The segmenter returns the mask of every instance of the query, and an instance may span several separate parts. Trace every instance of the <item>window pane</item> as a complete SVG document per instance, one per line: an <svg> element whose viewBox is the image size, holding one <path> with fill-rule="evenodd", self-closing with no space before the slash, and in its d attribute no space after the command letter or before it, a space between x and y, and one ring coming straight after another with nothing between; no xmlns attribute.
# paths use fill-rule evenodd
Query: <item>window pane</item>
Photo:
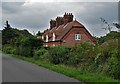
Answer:
<svg viewBox="0 0 120 84"><path fill-rule="evenodd" d="M78 39L80 39L80 34L78 34Z"/></svg>
<svg viewBox="0 0 120 84"><path fill-rule="evenodd" d="M81 39L81 35L79 34L75 34L75 40L80 40Z"/></svg>
<svg viewBox="0 0 120 84"><path fill-rule="evenodd" d="M75 40L77 40L77 34L75 34Z"/></svg>

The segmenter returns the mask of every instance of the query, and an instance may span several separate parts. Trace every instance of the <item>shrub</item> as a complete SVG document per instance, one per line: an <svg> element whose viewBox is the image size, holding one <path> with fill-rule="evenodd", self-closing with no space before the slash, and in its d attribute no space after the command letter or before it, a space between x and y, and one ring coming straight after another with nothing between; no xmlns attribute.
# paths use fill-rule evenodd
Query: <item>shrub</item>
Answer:
<svg viewBox="0 0 120 84"><path fill-rule="evenodd" d="M47 53L47 50L43 48L42 48L38 50L35 50L34 52L34 56L33 57L36 61L38 59L46 53Z"/></svg>
<svg viewBox="0 0 120 84"><path fill-rule="evenodd" d="M103 46L99 46L99 53L96 57L95 59L95 63L98 67L98 70L101 71L107 75L108 75L114 78L119 79L120 79L119 75L120 73L120 53L118 49L118 44L116 39L112 40L107 41L108 44Z"/></svg>
<svg viewBox="0 0 120 84"><path fill-rule="evenodd" d="M78 46L72 48L69 54L69 58L67 62L69 65L75 65L75 66L79 64L82 66L88 65L89 64L93 61L93 57L95 57L93 52L94 50L94 46L89 43L90 42L84 42L86 43L82 43ZM81 65L82 64L84 65Z"/></svg>
<svg viewBox="0 0 120 84"><path fill-rule="evenodd" d="M50 62L54 63L55 64L65 63L68 59L69 48L67 47L59 46L55 46L57 47L51 47L49 50L49 56L50 54L49 58Z"/></svg>
<svg viewBox="0 0 120 84"><path fill-rule="evenodd" d="M12 54L13 48L10 44L7 44L3 46L3 52L10 54Z"/></svg>
<svg viewBox="0 0 120 84"><path fill-rule="evenodd" d="M115 78L116 79L120 79L120 59L119 55L120 57L120 52L118 50L114 50L111 57L109 58L108 63L109 66L106 72L107 72L107 74Z"/></svg>
<svg viewBox="0 0 120 84"><path fill-rule="evenodd" d="M29 46L19 46L19 55L27 57L33 57L33 48Z"/></svg>

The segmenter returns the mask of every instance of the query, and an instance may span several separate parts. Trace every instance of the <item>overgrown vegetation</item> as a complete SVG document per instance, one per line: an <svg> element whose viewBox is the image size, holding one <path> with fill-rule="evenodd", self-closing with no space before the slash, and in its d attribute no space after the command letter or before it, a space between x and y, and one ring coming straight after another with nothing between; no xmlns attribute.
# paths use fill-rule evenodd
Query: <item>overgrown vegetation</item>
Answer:
<svg viewBox="0 0 120 84"><path fill-rule="evenodd" d="M78 46L72 47L60 46L44 48L42 45L43 45L43 41L41 39L37 39L36 37L29 34L27 30L21 30L10 28L4 28L6 29L2 30L3 38L2 36L3 42L3 52L10 54L21 55L21 58L19 55L19 58L25 59L29 61L48 68L59 72L83 81L88 82L100 81L103 82L108 81L110 82L114 80L114 79L119 80L120 80L120 51L118 47L119 41L120 32L115 32L111 31L110 33L105 36L100 38L96 38L97 43L96 46L94 46L88 42L82 43L81 42ZM109 81L106 77L105 81L102 77L103 76L110 78ZM74 72L72 72L72 69L75 69ZM63 69L61 66L61 65L65 67ZM97 74L98 77L94 76ZM68 70L63 70L66 69L67 69L68 66ZM48 63L47 64L47 65L44 64Z"/></svg>
<svg viewBox="0 0 120 84"><path fill-rule="evenodd" d="M34 36L30 34L27 30L20 30L13 28L12 29L9 25L8 27L4 27L6 28L2 30L2 43L3 47L2 45L3 52L9 53L13 54L20 55L28 57L33 57L34 51L36 49L37 49L41 48L43 44L43 40L39 39L38 39Z"/></svg>
<svg viewBox="0 0 120 84"><path fill-rule="evenodd" d="M113 79L113 78L100 73L93 73L95 72L91 73L93 72L90 73L83 70L80 69L82 68L79 68L67 66L63 64L58 64L56 65L52 63L47 62L49 61L39 59L35 60L37 59L25 57L17 55L11 55L11 54L9 55L26 61L36 64L36 65L44 67L57 72L60 73L61 73L67 76L72 77L81 81L85 82L85 84L107 84L111 83L114 84L119 84L120 81L118 80Z"/></svg>

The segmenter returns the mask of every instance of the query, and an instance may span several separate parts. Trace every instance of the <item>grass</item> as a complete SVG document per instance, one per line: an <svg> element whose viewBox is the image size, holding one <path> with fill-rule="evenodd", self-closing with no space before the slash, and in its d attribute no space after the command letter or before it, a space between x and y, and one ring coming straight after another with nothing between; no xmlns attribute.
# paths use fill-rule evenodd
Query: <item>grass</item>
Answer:
<svg viewBox="0 0 120 84"><path fill-rule="evenodd" d="M93 73L83 72L82 70L82 72L78 69L71 67L70 67L63 65L58 65L52 64L48 62L41 60L35 60L32 58L30 58L22 56L10 54L10 56L24 60L30 62L39 66L41 66L56 72L61 73L67 76L72 77L78 80L85 82L87 84L110 84L108 83L113 84L120 84L120 80L116 80L110 77L108 77L104 75L97 73Z"/></svg>

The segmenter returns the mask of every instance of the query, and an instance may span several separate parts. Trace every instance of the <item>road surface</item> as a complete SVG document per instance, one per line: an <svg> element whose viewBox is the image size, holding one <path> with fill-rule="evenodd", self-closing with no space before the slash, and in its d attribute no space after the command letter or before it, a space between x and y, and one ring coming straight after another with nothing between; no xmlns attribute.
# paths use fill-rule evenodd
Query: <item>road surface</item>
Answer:
<svg viewBox="0 0 120 84"><path fill-rule="evenodd" d="M32 64L28 62L26 62L22 60L11 57L7 55L3 54L2 57L2 82L79 82L78 80L74 79L58 73L52 71L36 65Z"/></svg>

